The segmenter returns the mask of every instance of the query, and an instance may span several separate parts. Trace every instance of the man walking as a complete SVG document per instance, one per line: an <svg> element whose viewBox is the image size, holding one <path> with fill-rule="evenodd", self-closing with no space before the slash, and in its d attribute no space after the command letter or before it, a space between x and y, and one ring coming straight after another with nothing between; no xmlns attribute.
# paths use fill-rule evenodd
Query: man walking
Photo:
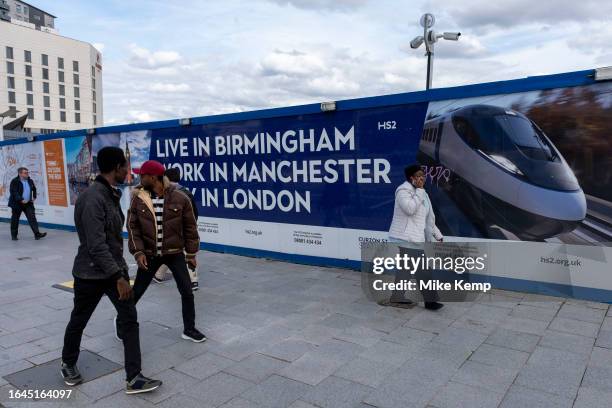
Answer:
<svg viewBox="0 0 612 408"><path fill-rule="evenodd" d="M141 375L141 357L137 316L132 290L129 283L128 267L123 257L123 244L122 229L125 218L120 207L121 192L114 186L124 182L127 174L127 161L122 150L116 147L104 147L98 152L97 163L101 173L87 190L80 194L76 202L74 213L75 225L80 243L73 267L74 283L74 304L69 323L66 328L62 353L61 373L66 384L71 386L83 382L82 378L76 366L83 332L90 318L103 295L107 295L117 311L123 335L126 377L126 394L133 394L153 391L161 385L161 381L151 379Z"/></svg>
<svg viewBox="0 0 612 408"><path fill-rule="evenodd" d="M173 167L165 170L165 176L168 178L170 182L174 183L179 190L187 195L190 199L196 220L198 219L198 211L194 196L189 189L179 184L180 180L180 173L179 168ZM190 275L192 290L197 291L199 287L197 268L189 264L188 263L188 268ZM153 281L157 283L161 283L165 281L168 268L166 265L161 265L153 277Z"/></svg>
<svg viewBox="0 0 612 408"><path fill-rule="evenodd" d="M18 176L13 179L10 184L10 195L8 205L12 210L11 225L11 236L14 241L18 240L18 233L19 221L22 213L25 213L28 222L34 234L35 239L38 240L46 236L48 233L40 233L38 224L35 213L34 202L37 196L37 191L34 182L29 176L29 170L23 166L18 169Z"/></svg>
<svg viewBox="0 0 612 408"><path fill-rule="evenodd" d="M424 188L425 180L425 175L420 165L414 164L404 169L406 181L395 190L395 200L393 216L389 231L389 241L400 245L400 252L400 256L406 254L412 257L420 257L424 250L418 248L423 246L424 242L443 241L443 236L435 224L435 217L431 203ZM428 290L422 289L421 293L424 299L425 308L431 310L437 310L443 307L435 290ZM391 305L406 306L413 306L414 302L404 297L403 291L394 291L389 301ZM430 278L428 271L422 269L415 272L414 277L419 281L424 281ZM396 272L395 282L410 278L410 273L404 270ZM401 247L404 243L407 247Z"/></svg>
<svg viewBox="0 0 612 408"><path fill-rule="evenodd" d="M181 338L202 343L207 338L195 328L195 313L194 298L187 264L195 269L197 265L196 255L199 249L199 238L195 213L190 199L164 176L165 168L161 163L150 159L140 167L141 185L134 190L128 215L128 239L129 249L137 261L138 269L134 287L135 302L137 302L147 289L155 273L163 263L167 265L174 276L182 301L182 311L184 330ZM122 337L121 324L116 326L118 337Z"/></svg>

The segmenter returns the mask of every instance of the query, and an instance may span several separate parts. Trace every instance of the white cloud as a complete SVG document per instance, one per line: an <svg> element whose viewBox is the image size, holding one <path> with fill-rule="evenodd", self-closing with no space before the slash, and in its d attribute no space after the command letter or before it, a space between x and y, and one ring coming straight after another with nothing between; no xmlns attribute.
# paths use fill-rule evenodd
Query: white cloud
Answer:
<svg viewBox="0 0 612 408"><path fill-rule="evenodd" d="M350 11L364 6L369 0L266 0L284 6L291 5L297 8L312 10L321 10L344 11Z"/></svg>
<svg viewBox="0 0 612 408"><path fill-rule="evenodd" d="M130 44L128 48L130 53L130 64L137 68L148 69L161 69L172 65L180 61L181 57L179 53L174 51L156 51L152 52L135 44Z"/></svg>
<svg viewBox="0 0 612 408"><path fill-rule="evenodd" d="M155 82L150 85L148 89L155 92L186 92L191 90L191 88L188 84L184 83L172 84L174 83L167 83Z"/></svg>
<svg viewBox="0 0 612 408"><path fill-rule="evenodd" d="M555 25L566 22L583 22L598 20L608 20L612 14L612 2L597 0L550 0L544 1L522 0L508 0L492 2L488 0L462 0L464 1L449 4L444 6L444 14L455 20L461 28L468 27L475 30L490 27L512 28L522 24L543 23ZM434 10L433 4L429 3L428 7Z"/></svg>
<svg viewBox="0 0 612 408"><path fill-rule="evenodd" d="M145 122L153 120L153 117L149 112L137 110L131 110L127 112L128 114L128 118L130 118L129 122Z"/></svg>
<svg viewBox="0 0 612 408"><path fill-rule="evenodd" d="M325 70L325 65L319 56L315 55L302 53L295 50L288 52L277 50L269 54L264 57L260 65L263 74L272 76L277 75L286 75L290 76L294 75L301 76L305 76L320 73Z"/></svg>

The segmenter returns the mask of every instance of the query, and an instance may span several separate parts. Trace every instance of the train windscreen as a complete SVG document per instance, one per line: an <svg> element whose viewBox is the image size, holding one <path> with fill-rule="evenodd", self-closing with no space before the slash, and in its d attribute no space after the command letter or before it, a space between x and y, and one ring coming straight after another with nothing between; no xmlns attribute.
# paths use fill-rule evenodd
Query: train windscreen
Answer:
<svg viewBox="0 0 612 408"><path fill-rule="evenodd" d="M530 121L522 117L514 115L494 115L495 120L503 130L506 135L529 157L538 160L554 160L555 157L553 151L545 137Z"/></svg>

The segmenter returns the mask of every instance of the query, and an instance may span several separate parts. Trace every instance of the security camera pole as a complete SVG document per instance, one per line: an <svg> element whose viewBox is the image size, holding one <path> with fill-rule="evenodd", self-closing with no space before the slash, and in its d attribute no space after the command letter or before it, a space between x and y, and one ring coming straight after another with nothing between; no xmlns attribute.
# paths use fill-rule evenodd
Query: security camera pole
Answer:
<svg viewBox="0 0 612 408"><path fill-rule="evenodd" d="M456 32L445 32L442 34L438 34L430 28L435 24L435 17L429 13L425 13L420 20L420 24L424 30L423 36L416 36L410 43L411 48L415 49L419 48L421 44L425 43L427 62L427 72L426 89L430 89L432 85L433 68L434 45L440 37L441 39L457 41L462 33Z"/></svg>

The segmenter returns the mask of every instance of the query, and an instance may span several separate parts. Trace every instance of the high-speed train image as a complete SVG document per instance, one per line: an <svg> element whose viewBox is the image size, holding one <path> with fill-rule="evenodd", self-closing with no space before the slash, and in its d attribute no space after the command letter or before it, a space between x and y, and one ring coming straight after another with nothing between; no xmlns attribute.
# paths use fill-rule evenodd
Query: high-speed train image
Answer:
<svg viewBox="0 0 612 408"><path fill-rule="evenodd" d="M586 201L585 196L573 172L558 150L540 128L526 116L513 110L495 106L479 104L463 107L426 119L419 147L418 159L421 164L431 166L443 166L452 172L449 181L437 186L448 194L459 208L480 228L496 225L525 240L540 240L571 231L586 217Z"/></svg>

